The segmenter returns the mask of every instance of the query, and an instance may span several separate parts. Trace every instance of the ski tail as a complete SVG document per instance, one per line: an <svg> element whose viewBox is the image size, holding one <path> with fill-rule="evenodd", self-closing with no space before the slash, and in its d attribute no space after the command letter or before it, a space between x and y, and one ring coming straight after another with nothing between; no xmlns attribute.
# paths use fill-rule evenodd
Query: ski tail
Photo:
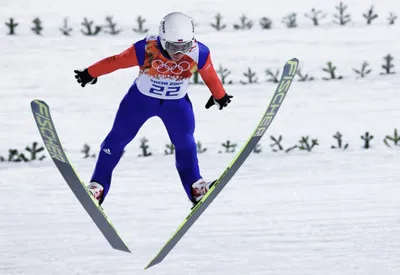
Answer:
<svg viewBox="0 0 400 275"><path fill-rule="evenodd" d="M291 85L298 68L299 61L295 58L288 60L284 66L281 78L270 102L264 114L254 131L238 153L221 175L202 199L196 205L167 242L145 268L146 269L155 265L163 261L166 256L171 252L174 247L212 202L239 169L254 149L271 124L277 113Z"/></svg>

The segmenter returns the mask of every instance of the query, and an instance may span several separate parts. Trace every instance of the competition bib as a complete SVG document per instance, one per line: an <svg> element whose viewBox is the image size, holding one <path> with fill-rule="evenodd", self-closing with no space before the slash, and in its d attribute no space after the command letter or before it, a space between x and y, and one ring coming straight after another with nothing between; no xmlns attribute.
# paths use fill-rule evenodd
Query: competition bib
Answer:
<svg viewBox="0 0 400 275"><path fill-rule="evenodd" d="M157 42L157 37L149 36L146 42L144 64L140 68L139 75L135 82L140 92L148 96L163 99L178 99L183 98L186 94L190 79L193 74L197 69L198 56L199 52L197 47L194 48L182 57L182 59L178 61L172 61L163 56L158 47Z"/></svg>

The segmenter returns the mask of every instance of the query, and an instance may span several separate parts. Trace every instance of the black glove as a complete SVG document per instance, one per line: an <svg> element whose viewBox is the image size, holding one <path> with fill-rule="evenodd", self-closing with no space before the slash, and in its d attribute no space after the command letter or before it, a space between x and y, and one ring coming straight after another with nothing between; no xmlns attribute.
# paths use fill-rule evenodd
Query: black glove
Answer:
<svg viewBox="0 0 400 275"><path fill-rule="evenodd" d="M209 109L211 106L216 105L220 108L218 109L221 110L225 107L231 102L231 98L233 98L233 96L226 94L220 99L215 99L212 95L209 99L205 106L206 109Z"/></svg>
<svg viewBox="0 0 400 275"><path fill-rule="evenodd" d="M79 84L83 87L85 87L86 83L87 85L88 83L93 85L94 84L97 82L97 78L92 77L89 73L87 68L84 70L74 70L75 76L76 79Z"/></svg>

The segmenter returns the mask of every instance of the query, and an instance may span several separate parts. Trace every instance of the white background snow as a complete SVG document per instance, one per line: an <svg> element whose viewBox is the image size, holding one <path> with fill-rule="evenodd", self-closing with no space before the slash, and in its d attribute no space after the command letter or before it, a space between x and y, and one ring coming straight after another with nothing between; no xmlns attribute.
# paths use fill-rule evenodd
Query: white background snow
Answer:
<svg viewBox="0 0 400 275"><path fill-rule="evenodd" d="M158 119L149 120L131 144L115 171L112 188L103 207L132 251L132 255L113 251L79 204L48 157L43 162L21 163L0 163L0 274L97 274L202 274L303 275L400 274L400 189L399 148L384 146L383 139L399 127L400 83L398 75L380 76L383 55L393 54L397 71L400 66L400 21L389 27L386 20L390 11L400 15L400 1L346 0L354 22L343 27L332 24L332 15L338 2L330 0L230 1L121 1L44 1L1 0L0 5L1 23L14 16L19 24L16 36L7 36L7 26L0 24L1 103L0 114L0 155L7 156L10 148L24 149L27 144L40 140L30 109L30 101L36 97L50 104L57 129L70 158L85 181L89 180L96 159L83 159L80 151L86 142L95 152L109 130L119 103L138 72L137 68L122 70L100 78L97 84L83 89L74 81L73 70L86 67L104 57L118 53L143 37L131 31L138 15L142 14L151 33L155 33L162 16L171 11L183 11L193 16L197 24L197 38L210 47L215 66L223 65L232 71L230 79L239 81L249 66L258 73L260 85L227 85L226 90L235 97L232 104L223 111L203 109L210 93L205 86L191 86L189 91L197 118L196 138L209 150L199 156L203 176L208 179L217 178L231 160L234 154L219 154L220 144L228 139L242 145L258 122L276 86L266 81L265 69L280 70L287 59L298 57L303 71L317 78L314 82L294 82L275 120L261 142L263 150L260 154L252 154L220 195L176 247L163 263L146 271L142 270L186 216L190 208L175 170L173 157L164 155L164 147L169 141L163 125ZM117 36L84 37L80 32L80 23L85 16L99 24L103 22L106 15L112 15L124 32ZM270 135L282 135L285 148L296 144L302 135L318 138L320 145L311 152L272 153ZM250 31L235 31L232 26L243 13L255 20L267 15L274 21L273 30L261 30L258 24ZM326 61L333 61L344 80L327 82L321 79ZM315 27L303 14L314 7L328 13L320 27ZM298 12L298 28L289 30L280 21L290 12ZM339 130L350 149L343 151L329 149L336 142L331 136ZM147 137L154 157L138 158L141 137ZM361 15L373 4L380 17L367 27ZM364 79L358 79L352 68L358 68L367 60L374 71ZM30 31L31 21L38 15L44 23L43 37L36 36ZM222 32L215 31L209 24L219 11L228 27ZM73 29L72 37L63 37L59 31L64 17L68 17ZM371 149L365 151L361 137L367 130L374 135Z"/></svg>

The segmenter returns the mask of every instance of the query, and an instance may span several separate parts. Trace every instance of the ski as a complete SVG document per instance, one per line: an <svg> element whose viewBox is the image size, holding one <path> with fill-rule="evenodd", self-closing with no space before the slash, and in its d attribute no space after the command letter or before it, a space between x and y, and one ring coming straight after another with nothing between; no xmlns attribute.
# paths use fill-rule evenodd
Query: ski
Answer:
<svg viewBox="0 0 400 275"><path fill-rule="evenodd" d="M129 249L119 235L106 215L102 208L93 197L79 177L68 158L62 146L51 117L49 106L43 101L35 99L31 103L31 107L35 121L46 148L49 154L59 171L74 194L93 221L112 247L115 249L130 253Z"/></svg>
<svg viewBox="0 0 400 275"><path fill-rule="evenodd" d="M277 113L290 87L297 70L299 61L295 58L288 60L284 66L281 78L272 99L260 121L250 137L232 161L206 194L196 205L175 232L158 253L144 269L147 269L161 262L171 251L179 241L208 207L238 170L254 149L270 125Z"/></svg>

